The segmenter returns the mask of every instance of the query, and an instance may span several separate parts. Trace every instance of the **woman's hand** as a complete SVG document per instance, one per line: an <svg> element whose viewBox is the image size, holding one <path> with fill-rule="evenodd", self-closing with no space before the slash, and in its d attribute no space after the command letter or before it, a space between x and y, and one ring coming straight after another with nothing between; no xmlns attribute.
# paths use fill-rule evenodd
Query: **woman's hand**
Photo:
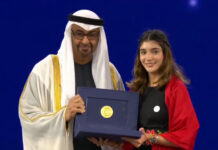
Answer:
<svg viewBox="0 0 218 150"><path fill-rule="evenodd" d="M140 128L139 131L142 133L140 138L138 139L126 137L122 137L122 140L126 141L130 143L136 147L139 148L137 147L141 147L141 145L150 139L150 138L149 134L145 133L144 128Z"/></svg>

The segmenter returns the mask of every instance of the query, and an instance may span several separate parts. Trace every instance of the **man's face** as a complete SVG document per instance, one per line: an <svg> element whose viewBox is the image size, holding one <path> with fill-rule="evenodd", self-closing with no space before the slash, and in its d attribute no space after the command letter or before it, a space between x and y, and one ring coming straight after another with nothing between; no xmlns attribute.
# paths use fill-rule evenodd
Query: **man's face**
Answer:
<svg viewBox="0 0 218 150"><path fill-rule="evenodd" d="M71 33L72 43L73 49L74 59L78 61L83 60L90 60L92 59L92 55L94 51L95 51L99 40L99 36L100 32L99 28L98 28L88 31L79 26L75 24L74 23L71 27Z"/></svg>

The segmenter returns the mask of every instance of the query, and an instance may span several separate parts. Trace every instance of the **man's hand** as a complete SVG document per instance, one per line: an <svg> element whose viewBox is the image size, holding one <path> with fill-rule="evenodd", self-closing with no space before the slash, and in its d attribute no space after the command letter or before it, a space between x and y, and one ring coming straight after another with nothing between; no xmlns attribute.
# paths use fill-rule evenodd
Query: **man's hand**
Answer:
<svg viewBox="0 0 218 150"><path fill-rule="evenodd" d="M79 96L81 95L77 95L75 96L70 99L66 109L65 116L66 121L68 122L73 118L75 117L76 113L84 113L85 111L85 106L83 101L81 97Z"/></svg>
<svg viewBox="0 0 218 150"><path fill-rule="evenodd" d="M98 146L105 146L103 145L108 146L109 146L117 148L120 148L121 150L122 146L123 143L121 142L110 141L109 139L105 139L99 138L98 139L93 137L91 137L87 139Z"/></svg>
<svg viewBox="0 0 218 150"><path fill-rule="evenodd" d="M140 128L139 131L142 133L140 138L138 139L126 137L122 137L122 140L126 141L130 143L136 147L139 148L142 144L150 139L150 138L149 134L145 133L144 128Z"/></svg>

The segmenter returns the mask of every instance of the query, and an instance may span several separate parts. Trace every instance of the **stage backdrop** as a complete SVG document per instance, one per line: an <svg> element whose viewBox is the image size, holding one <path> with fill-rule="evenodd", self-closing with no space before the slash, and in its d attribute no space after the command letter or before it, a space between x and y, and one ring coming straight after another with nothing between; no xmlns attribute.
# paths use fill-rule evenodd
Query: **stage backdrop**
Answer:
<svg viewBox="0 0 218 150"><path fill-rule="evenodd" d="M186 75L191 79L191 83L188 87L192 101L200 123L200 127L195 146L195 150L215 150L217 146L217 121L218 99L217 95L218 89L217 85L218 81L218 55L218 1L214 0L136 0L129 1L123 0L101 0L97 1L93 0L39 0L35 1L25 0L0 0L0 48L1 52L0 65L1 66L0 79L1 123L0 144L1 150L7 150L11 149L22 150L22 140L21 127L18 116L18 101L27 77L35 63L47 56L49 54L56 54L60 46L63 36L64 29L67 22L67 17L69 13L82 9L89 9L96 12L104 19L109 51L110 59L119 70L124 82L131 80L131 72L136 51L137 41L142 32L148 29L160 29L165 31L168 36L177 63L182 66Z"/></svg>

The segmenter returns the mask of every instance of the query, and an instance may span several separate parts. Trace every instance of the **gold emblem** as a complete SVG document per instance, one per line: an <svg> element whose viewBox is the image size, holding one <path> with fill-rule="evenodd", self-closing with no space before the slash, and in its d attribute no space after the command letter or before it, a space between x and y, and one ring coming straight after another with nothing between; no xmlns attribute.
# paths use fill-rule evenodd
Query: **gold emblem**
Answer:
<svg viewBox="0 0 218 150"><path fill-rule="evenodd" d="M107 105L106 105L102 107L100 112L103 118L111 118L113 114L113 110L112 107L111 107Z"/></svg>

